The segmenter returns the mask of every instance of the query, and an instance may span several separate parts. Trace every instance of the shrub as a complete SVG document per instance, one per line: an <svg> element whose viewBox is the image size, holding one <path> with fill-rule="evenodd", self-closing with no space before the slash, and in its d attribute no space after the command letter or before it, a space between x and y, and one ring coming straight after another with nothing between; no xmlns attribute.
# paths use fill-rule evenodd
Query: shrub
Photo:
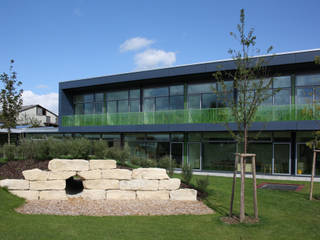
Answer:
<svg viewBox="0 0 320 240"><path fill-rule="evenodd" d="M104 156L105 158L117 160L117 162L121 165L125 165L125 162L129 160L130 154L129 150L128 148L124 148L122 149L119 147L110 147L112 148L107 148L104 152Z"/></svg>
<svg viewBox="0 0 320 240"><path fill-rule="evenodd" d="M154 159L148 158L142 158L140 162L140 166L143 167L147 167L145 168L150 167L156 167L157 165L156 161Z"/></svg>
<svg viewBox="0 0 320 240"><path fill-rule="evenodd" d="M174 172L175 164L175 162L169 158L171 157L167 155L166 155L162 157L161 157L158 164L159 167L164 168L166 169L169 176L172 177Z"/></svg>
<svg viewBox="0 0 320 240"><path fill-rule="evenodd" d="M79 138L77 139L71 140L70 139L71 143L69 147L69 154L75 159L88 159L91 151L91 144L90 140L83 138Z"/></svg>
<svg viewBox="0 0 320 240"><path fill-rule="evenodd" d="M98 141L93 141L92 146L92 155L94 155L96 159L103 159L105 155L105 151L108 147L107 142L103 140L96 140Z"/></svg>
<svg viewBox="0 0 320 240"><path fill-rule="evenodd" d="M3 148L3 152L4 158L5 158L9 161L15 160L15 156L16 146L13 144L4 144Z"/></svg>
<svg viewBox="0 0 320 240"><path fill-rule="evenodd" d="M182 171L182 181L189 185L192 178L193 173L192 168L190 164L185 164L187 163L183 164Z"/></svg>
<svg viewBox="0 0 320 240"><path fill-rule="evenodd" d="M38 140L34 142L34 159L40 161L46 160L49 159L49 145L47 140Z"/></svg>
<svg viewBox="0 0 320 240"><path fill-rule="evenodd" d="M22 160L29 159L34 159L34 144L32 140L30 139L22 139L20 142L19 146L17 148L17 154L19 159L24 159Z"/></svg>
<svg viewBox="0 0 320 240"><path fill-rule="evenodd" d="M196 180L197 186L196 186L199 190L203 192L207 192L207 190L209 183L209 177L207 176L204 178L197 178Z"/></svg>
<svg viewBox="0 0 320 240"><path fill-rule="evenodd" d="M49 146L48 153L48 159L57 158L61 158L61 156L66 155L68 155L72 139L59 139L49 138L48 141L48 148Z"/></svg>

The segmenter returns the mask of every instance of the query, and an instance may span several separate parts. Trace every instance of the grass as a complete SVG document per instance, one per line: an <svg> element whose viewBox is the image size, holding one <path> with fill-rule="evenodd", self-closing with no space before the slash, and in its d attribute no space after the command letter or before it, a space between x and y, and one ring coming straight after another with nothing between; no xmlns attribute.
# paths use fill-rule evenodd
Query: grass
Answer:
<svg viewBox="0 0 320 240"><path fill-rule="evenodd" d="M314 239L320 239L320 232L318 228L320 217L320 201L308 201L309 182L289 182L305 184L305 187L299 192L291 192L272 190L258 189L259 210L261 218L260 223L253 225L240 224L236 225L228 225L221 222L219 217L227 215L232 178L214 177L209 177L209 195L205 202L217 212L213 215L193 216L188 215L174 216L149 216L103 217L69 216L25 215L16 213L13 209L23 204L23 200L10 194L4 189L0 189L0 239L26 240L31 239L75 239L79 240L84 239L144 239L219 239ZM253 214L251 201L252 193L252 181L247 178L246 191L246 208L249 215ZM236 194L235 211L239 213L239 194ZM315 183L315 191L319 196L320 190L320 183Z"/></svg>

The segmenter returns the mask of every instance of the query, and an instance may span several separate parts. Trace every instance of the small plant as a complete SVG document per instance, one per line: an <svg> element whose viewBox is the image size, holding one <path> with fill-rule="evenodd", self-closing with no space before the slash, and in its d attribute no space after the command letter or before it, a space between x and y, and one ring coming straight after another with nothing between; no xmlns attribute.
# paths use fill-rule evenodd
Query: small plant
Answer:
<svg viewBox="0 0 320 240"><path fill-rule="evenodd" d="M196 186L199 190L203 192L207 192L207 190L209 183L209 177L207 176L203 178L197 178L196 181L197 186Z"/></svg>
<svg viewBox="0 0 320 240"><path fill-rule="evenodd" d="M183 163L182 172L182 181L188 185L189 185L192 178L193 174L192 168L190 164L185 163L184 165Z"/></svg>
<svg viewBox="0 0 320 240"><path fill-rule="evenodd" d="M93 155L98 159L103 159L104 157L105 149L109 148L108 147L107 142L103 140L95 140L97 141L93 141L92 148L92 155Z"/></svg>
<svg viewBox="0 0 320 240"><path fill-rule="evenodd" d="M10 145L8 144L4 144L3 148L3 152L4 158L8 160L9 161L15 160L15 154L16 146L12 144Z"/></svg>

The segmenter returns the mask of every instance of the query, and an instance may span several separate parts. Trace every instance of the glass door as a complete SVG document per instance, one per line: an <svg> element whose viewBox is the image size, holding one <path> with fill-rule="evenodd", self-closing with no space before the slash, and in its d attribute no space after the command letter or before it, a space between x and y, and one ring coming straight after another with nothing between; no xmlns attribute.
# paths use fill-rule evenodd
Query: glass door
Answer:
<svg viewBox="0 0 320 240"><path fill-rule="evenodd" d="M188 162L192 167L194 169L201 169L201 144L199 143L189 143L188 146Z"/></svg>
<svg viewBox="0 0 320 240"><path fill-rule="evenodd" d="M176 165L175 167L177 168L181 168L182 167L183 159L183 143L171 143L171 157L172 161L174 161Z"/></svg>
<svg viewBox="0 0 320 240"><path fill-rule="evenodd" d="M273 173L276 174L290 174L291 164L291 144L289 143L274 143L273 146Z"/></svg>
<svg viewBox="0 0 320 240"><path fill-rule="evenodd" d="M311 175L313 156L313 151L304 143L297 143L296 158L296 174L299 175ZM319 156L316 163L316 174L317 176L320 172L319 159Z"/></svg>

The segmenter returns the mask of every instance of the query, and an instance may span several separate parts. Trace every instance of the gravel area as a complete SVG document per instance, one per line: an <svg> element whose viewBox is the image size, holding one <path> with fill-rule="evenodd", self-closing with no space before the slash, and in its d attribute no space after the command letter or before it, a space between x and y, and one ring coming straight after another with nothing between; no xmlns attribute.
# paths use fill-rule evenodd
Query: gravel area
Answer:
<svg viewBox="0 0 320 240"><path fill-rule="evenodd" d="M42 214L65 215L70 215L77 216L75 215L96 216L118 216L139 215L143 216L158 215L178 215L185 214L196 215L211 214L215 212L200 201L189 201L155 200L94 200L72 199L67 200L46 200L28 201L22 206L16 209L17 212L25 214Z"/></svg>

